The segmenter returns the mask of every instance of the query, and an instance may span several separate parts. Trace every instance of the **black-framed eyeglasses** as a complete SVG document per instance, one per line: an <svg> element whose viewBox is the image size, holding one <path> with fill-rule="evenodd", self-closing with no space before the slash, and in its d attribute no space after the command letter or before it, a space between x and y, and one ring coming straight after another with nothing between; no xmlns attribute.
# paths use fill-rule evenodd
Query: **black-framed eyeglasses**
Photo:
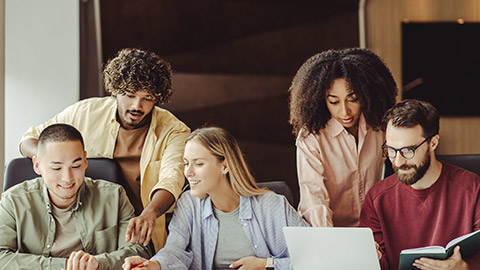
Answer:
<svg viewBox="0 0 480 270"><path fill-rule="evenodd" d="M386 142L382 145L382 149L385 154L387 157L392 159L396 157L397 156L397 152L400 152L400 155L406 159L410 159L414 158L415 154L415 150L417 149L423 144L431 138L434 136L430 136L416 146L412 147L405 147L398 149L386 145L385 146Z"/></svg>

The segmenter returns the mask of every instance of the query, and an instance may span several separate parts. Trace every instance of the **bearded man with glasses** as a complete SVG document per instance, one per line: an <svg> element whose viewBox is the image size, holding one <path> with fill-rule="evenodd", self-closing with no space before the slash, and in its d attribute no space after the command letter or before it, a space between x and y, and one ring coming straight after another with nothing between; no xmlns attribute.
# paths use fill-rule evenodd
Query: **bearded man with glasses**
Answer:
<svg viewBox="0 0 480 270"><path fill-rule="evenodd" d="M360 219L360 227L370 227L373 231L375 240L378 244L380 264L382 269L398 269L400 250L428 246L446 246L449 241L457 237L480 229L480 177L473 173L436 159L435 150L439 143L439 113L431 104L417 100L403 100L387 111L383 118L383 126L386 133L386 140L382 148L385 155L390 159L395 173L372 187L365 198ZM460 250L456 247L452 256L444 261L424 258L415 261L412 265L420 269L480 269L480 253L463 259Z"/></svg>

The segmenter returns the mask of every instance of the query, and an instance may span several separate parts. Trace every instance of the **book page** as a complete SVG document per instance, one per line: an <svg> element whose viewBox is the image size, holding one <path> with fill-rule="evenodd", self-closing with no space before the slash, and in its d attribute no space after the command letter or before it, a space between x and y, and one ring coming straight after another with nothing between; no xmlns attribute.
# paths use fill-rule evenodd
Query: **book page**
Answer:
<svg viewBox="0 0 480 270"><path fill-rule="evenodd" d="M440 246L428 246L426 247L416 248L410 249L406 249L401 251L401 254L408 254L425 253L432 253L430 254L439 253L443 253L445 252L445 248Z"/></svg>
<svg viewBox="0 0 480 270"><path fill-rule="evenodd" d="M446 247L447 249L452 246L455 245L461 241L477 233L480 233L480 230L474 232L461 236L460 236L452 240L448 243Z"/></svg>

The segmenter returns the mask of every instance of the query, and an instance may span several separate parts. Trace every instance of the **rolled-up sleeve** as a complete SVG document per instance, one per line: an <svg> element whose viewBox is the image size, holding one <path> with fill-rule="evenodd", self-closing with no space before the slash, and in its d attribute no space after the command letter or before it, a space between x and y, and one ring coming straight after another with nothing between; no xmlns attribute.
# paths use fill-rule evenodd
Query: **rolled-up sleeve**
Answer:
<svg viewBox="0 0 480 270"><path fill-rule="evenodd" d="M188 201L189 196L182 197L177 203L174 214L169 226L170 232L165 247L159 251L156 255L151 258L153 260L157 260L161 265L161 269L167 270L170 269L188 269L192 263L193 259L193 255L192 250L188 248L191 243L191 236L192 218L199 218L194 215L194 211L191 205L189 199ZM200 245L200 243L195 243L195 245Z"/></svg>
<svg viewBox="0 0 480 270"><path fill-rule="evenodd" d="M288 202L284 197L283 203L284 213L286 221L286 227L308 227L310 226L298 213ZM282 233L282 239L284 247L283 251L277 254L273 254L274 260L274 269L283 270L290 270L294 268L292 268L291 259L289 255L285 240ZM283 228L277 228L281 231ZM274 239L269 241L274 241Z"/></svg>
<svg viewBox="0 0 480 270"><path fill-rule="evenodd" d="M162 156L160 160L150 162L149 166L149 170L158 170L158 179L152 190L151 190L149 195L150 201L155 191L163 189L171 193L175 198L177 200L181 193L185 181L183 171L184 166L183 157L185 142L186 139L190 133L190 131L187 127L174 130L168 134L165 143L165 148ZM172 207L169 211L173 211Z"/></svg>
<svg viewBox="0 0 480 270"><path fill-rule="evenodd" d="M73 125L75 115L79 104L75 103L56 115L45 122L37 126L31 126L23 135L20 141L19 146L19 153L20 151L20 147L23 141L27 139L37 139L42 131L47 127L53 124L60 123L64 123Z"/></svg>

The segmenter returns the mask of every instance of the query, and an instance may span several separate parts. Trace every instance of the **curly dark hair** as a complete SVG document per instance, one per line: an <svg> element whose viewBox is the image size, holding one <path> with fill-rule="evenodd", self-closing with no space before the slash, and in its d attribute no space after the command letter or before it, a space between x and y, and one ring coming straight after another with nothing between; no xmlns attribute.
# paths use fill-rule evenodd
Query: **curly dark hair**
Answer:
<svg viewBox="0 0 480 270"><path fill-rule="evenodd" d="M289 122L293 127L293 133L296 137L302 128L307 131L306 135L317 132L324 128L331 116L326 104L327 91L332 87L334 81L341 78L345 79L349 88L353 90L359 100L367 124L375 130L381 129L383 116L386 110L395 104L397 89L396 84L390 71L379 57L368 49L354 48L340 50L329 50L315 55L308 59L300 68L295 76L289 89L290 95L290 117Z"/></svg>
<svg viewBox="0 0 480 270"><path fill-rule="evenodd" d="M104 77L105 90L115 96L127 92L134 93L138 91L145 90L150 94L157 98L156 105L167 103L169 102L172 94L172 70L169 63L154 53L135 48L126 48L119 51L114 58L110 59L105 66L103 73Z"/></svg>
<svg viewBox="0 0 480 270"><path fill-rule="evenodd" d="M419 124L422 128L425 138L429 138L439 133L439 123L440 115L436 108L428 102L414 99L406 99L396 104L385 113L382 122L383 122L382 129L385 131L389 122L391 121L393 126L397 127L412 128Z"/></svg>

